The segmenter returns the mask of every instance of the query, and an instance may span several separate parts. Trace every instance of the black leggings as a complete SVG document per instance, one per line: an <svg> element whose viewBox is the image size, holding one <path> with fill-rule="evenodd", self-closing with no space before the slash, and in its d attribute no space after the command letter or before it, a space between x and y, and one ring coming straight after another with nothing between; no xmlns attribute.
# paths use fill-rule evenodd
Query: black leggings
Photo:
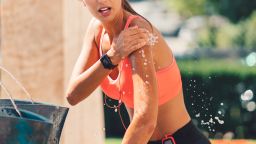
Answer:
<svg viewBox="0 0 256 144"><path fill-rule="evenodd" d="M194 122L190 121L184 126L175 132L172 136L176 144L211 144L209 140L205 137L193 123ZM156 141L149 141L148 144L162 144L162 140L158 140ZM167 143L166 141L166 144L175 144L170 142Z"/></svg>

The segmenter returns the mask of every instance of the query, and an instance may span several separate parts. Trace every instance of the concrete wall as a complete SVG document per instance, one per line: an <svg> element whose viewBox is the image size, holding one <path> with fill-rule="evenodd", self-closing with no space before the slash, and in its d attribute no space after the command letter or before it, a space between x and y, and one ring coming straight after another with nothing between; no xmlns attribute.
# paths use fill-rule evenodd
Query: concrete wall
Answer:
<svg viewBox="0 0 256 144"><path fill-rule="evenodd" d="M1 23L0 27L1 37L1 65L8 69L27 89L33 97L35 101L47 102L59 105L67 105L65 100L64 93L69 77L76 59L80 51L84 32L88 24L90 17L87 11L79 1L69 0L45 0L41 1L37 0L0 0L1 8ZM80 144L91 143L100 144L104 143L103 118L103 108L100 91L96 90L89 98L77 106L71 108L66 122L62 136L62 144ZM6 74L1 73L1 80L9 89L15 98L24 99L27 97ZM6 98L5 94L1 94L1 98Z"/></svg>
<svg viewBox="0 0 256 144"><path fill-rule="evenodd" d="M101 93L99 89L90 96L80 104L76 106L71 109L70 117L67 119L67 123L74 123L66 126L65 135L69 137L64 137L65 144L104 144L104 134L105 136L104 127L103 106ZM64 7L64 39L65 75L65 84L67 84L70 75L75 62L80 52L82 47L82 43L86 29L88 25L91 18L87 10L84 6L81 1L65 0Z"/></svg>

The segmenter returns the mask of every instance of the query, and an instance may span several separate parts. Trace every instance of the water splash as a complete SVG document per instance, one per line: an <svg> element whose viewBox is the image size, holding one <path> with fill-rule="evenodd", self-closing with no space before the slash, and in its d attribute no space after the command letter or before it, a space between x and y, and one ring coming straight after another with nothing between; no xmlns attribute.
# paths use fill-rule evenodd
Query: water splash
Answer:
<svg viewBox="0 0 256 144"><path fill-rule="evenodd" d="M218 122L220 124L224 124L224 120L220 120L219 117L215 117L215 118Z"/></svg>
<svg viewBox="0 0 256 144"><path fill-rule="evenodd" d="M3 89L6 94L10 99L12 103L12 105L13 105L15 110L18 114L21 118L22 116L20 112L17 107L17 106L14 101L13 98L8 90L4 84L0 81L0 85Z"/></svg>
<svg viewBox="0 0 256 144"><path fill-rule="evenodd" d="M246 90L241 96L241 100L245 101L249 101L253 99L253 91L249 89L250 90Z"/></svg>
<svg viewBox="0 0 256 144"><path fill-rule="evenodd" d="M28 97L32 103L33 105L34 102L32 98L32 97L25 88L12 74L6 69L0 65L0 69L8 74L16 83L21 89L22 87L22 89Z"/></svg>
<svg viewBox="0 0 256 144"><path fill-rule="evenodd" d="M148 33L148 37L149 35L148 40L148 45L153 46L157 43L158 43L157 39L158 41L158 36L153 34L154 33Z"/></svg>
<svg viewBox="0 0 256 144"><path fill-rule="evenodd" d="M198 81L194 79L190 79L192 80L189 80L187 91L191 91L189 92L193 94L190 97L192 98L192 102L191 104L194 109L195 107L195 110L193 112L196 119L200 120L200 125L203 127L207 128L209 132L214 132L217 130L213 127L218 124L224 124L224 120L220 119L223 117L224 117L225 112L223 108L221 108L215 112L217 113L215 114L209 113L213 108L213 106L212 105L216 102L213 102L214 98L213 96L207 96L207 94L206 92L202 90L201 92L197 90L202 86L205 86L202 84L198 84ZM224 103L222 102L215 106L221 107L224 106ZM210 76L207 78L211 79L215 76ZM194 96L199 98L200 96L200 99L194 99Z"/></svg>

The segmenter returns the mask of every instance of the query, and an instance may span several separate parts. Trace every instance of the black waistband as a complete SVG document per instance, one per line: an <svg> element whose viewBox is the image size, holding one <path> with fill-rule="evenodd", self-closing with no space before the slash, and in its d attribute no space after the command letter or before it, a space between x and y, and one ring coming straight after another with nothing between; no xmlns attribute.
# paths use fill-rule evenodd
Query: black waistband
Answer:
<svg viewBox="0 0 256 144"><path fill-rule="evenodd" d="M206 137L199 131L193 123L191 120L190 122L189 122L184 126L175 132L174 134L170 135L171 136L174 138L176 144L187 144L191 143L191 144L195 143L200 140L203 139L205 139L205 141L208 141ZM156 141L151 141L147 144L162 144L162 140L158 140Z"/></svg>

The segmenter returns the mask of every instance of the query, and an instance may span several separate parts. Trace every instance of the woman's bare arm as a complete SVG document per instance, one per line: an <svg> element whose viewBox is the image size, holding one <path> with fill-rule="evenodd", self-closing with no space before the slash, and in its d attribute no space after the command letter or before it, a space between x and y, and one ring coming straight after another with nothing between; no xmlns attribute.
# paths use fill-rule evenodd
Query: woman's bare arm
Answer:
<svg viewBox="0 0 256 144"><path fill-rule="evenodd" d="M157 89L156 74L153 62L152 52L151 47L147 45L140 49L132 53L130 57L133 69L133 74L132 76L134 88L134 115L130 125L127 130L123 139L122 144L146 144L149 140L152 135L156 125L158 109L158 102ZM140 27L143 27L151 31L150 25L146 21L140 20L133 22Z"/></svg>
<svg viewBox="0 0 256 144"><path fill-rule="evenodd" d="M77 104L88 96L97 88L100 83L111 71L104 68L99 60L99 54L95 39L100 33L100 28L99 24L97 24L96 20L92 20L89 25L85 36L84 41L83 47L80 54L74 67L68 87L66 94L67 99L70 104L73 105Z"/></svg>

